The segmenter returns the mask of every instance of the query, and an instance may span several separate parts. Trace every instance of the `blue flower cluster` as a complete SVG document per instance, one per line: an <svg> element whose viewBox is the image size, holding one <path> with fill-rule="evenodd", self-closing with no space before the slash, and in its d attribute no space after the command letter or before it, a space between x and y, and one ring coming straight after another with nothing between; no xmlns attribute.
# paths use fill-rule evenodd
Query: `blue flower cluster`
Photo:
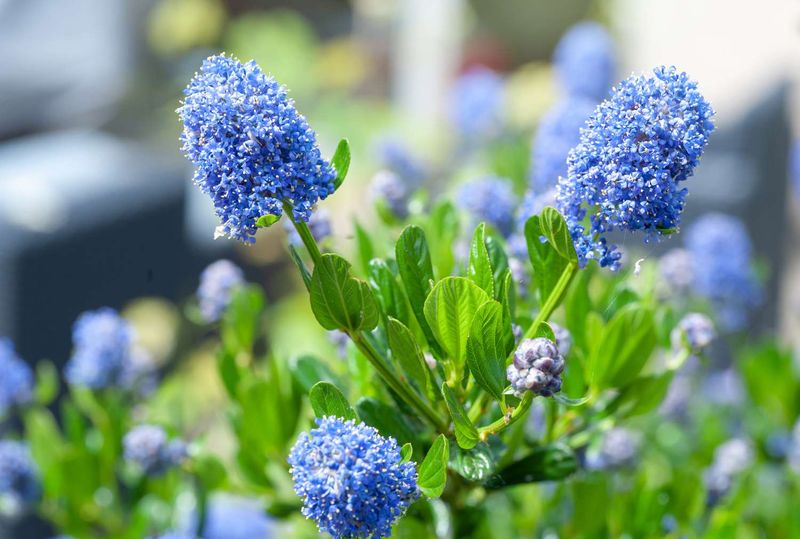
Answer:
<svg viewBox="0 0 800 539"><path fill-rule="evenodd" d="M65 375L70 384L96 389L100 389L113 386L127 386L130 379L133 333L132 326L113 309L106 307L93 311L88 311L81 314L73 325L73 353L65 368Z"/></svg>
<svg viewBox="0 0 800 539"><path fill-rule="evenodd" d="M0 338L0 384L0 417L4 416L10 407L24 404L31 399L33 387L33 373L27 363L16 354L11 340L6 338Z"/></svg>
<svg viewBox="0 0 800 539"><path fill-rule="evenodd" d="M573 26L563 35L554 52L553 58L556 74L565 93L570 96L587 98L594 101L599 101L605 97L614 81L616 73L616 60L613 42L610 36L603 26L592 22L582 22Z"/></svg>
<svg viewBox="0 0 800 539"><path fill-rule="evenodd" d="M148 476L157 476L178 465L187 458L187 446L181 439L169 440L166 431L160 426L146 424L134 427L124 436L123 445L124 456L127 461L134 463Z"/></svg>
<svg viewBox="0 0 800 539"><path fill-rule="evenodd" d="M29 448L26 443L4 439L0 444L0 514L13 514L21 511L37 501L41 493L41 488L37 468L31 457Z"/></svg>
<svg viewBox="0 0 800 539"><path fill-rule="evenodd" d="M308 221L314 205L334 191L335 172L327 161L322 158L316 142L316 135L296 109L286 90L273 77L264 74L254 61L244 64L233 58L220 55L208 58L185 91L185 99L178 111L184 126L182 135L183 151L196 167L194 181L213 201L223 235L246 242L253 242L258 218L267 214L281 216L284 201L291 205L295 219Z"/></svg>
<svg viewBox="0 0 800 539"><path fill-rule="evenodd" d="M660 257L658 265L659 274L667 295L671 295L684 296L690 292L694 281L694 263L692 259L692 255L686 250L682 248L673 248Z"/></svg>
<svg viewBox="0 0 800 539"><path fill-rule="evenodd" d="M240 268L228 260L222 259L211 264L203 270L200 276L200 282L197 292L198 304L201 315L205 321L209 323L219 321L231 300L234 290L244 284L244 274Z"/></svg>
<svg viewBox="0 0 800 539"><path fill-rule="evenodd" d="M671 333L671 341L673 349L681 349L685 344L693 354L698 354L704 351L716 337L716 332L713 323L710 318L703 314L699 313L689 313L682 318Z"/></svg>
<svg viewBox="0 0 800 539"><path fill-rule="evenodd" d="M618 270L621 255L616 246L608 244L605 235L613 230L645 231L647 240L678 227L687 191L681 184L691 175L714 127L712 121L713 111L688 76L672 67L654 68L653 76L631 76L616 86L610 98L600 104L581 132L580 143L569 153L567 177L559 180L557 202L558 208L567 220L581 264L585 265L588 260L595 259L603 266Z"/></svg>
<svg viewBox="0 0 800 539"><path fill-rule="evenodd" d="M457 79L451 91L450 106L450 122L464 139L472 141L490 138L500 132L504 119L505 83L500 75L491 70L481 67L466 72Z"/></svg>
<svg viewBox="0 0 800 539"><path fill-rule="evenodd" d="M397 140L393 139L384 139L378 146L377 150L379 158L383 168L395 174L409 187L414 188L419 186L428 174L427 165L414 155L404 144Z"/></svg>
<svg viewBox="0 0 800 539"><path fill-rule="evenodd" d="M307 223L310 231L315 241L319 242L332 234L332 227L329 212L323 208L319 208L313 213ZM302 240L294 226L290 220L285 220L283 226L287 234L289 243L295 247L302 247Z"/></svg>
<svg viewBox="0 0 800 539"><path fill-rule="evenodd" d="M407 185L399 175L389 170L380 170L373 177L369 188L370 198L375 202L381 204L385 204L386 209L395 217L399 219L405 219L409 214L408 205L412 192L411 188Z"/></svg>
<svg viewBox="0 0 800 539"><path fill-rule="evenodd" d="M695 293L709 300L715 310L719 324L726 330L737 330L743 328L747 321L748 312L760 303L762 296L760 286L751 268L752 258L752 246L744 223L734 217L719 213L711 213L703 216L691 225L687 232L686 245L694 266L693 275L693 288Z"/></svg>
<svg viewBox="0 0 800 539"><path fill-rule="evenodd" d="M707 490L707 502L709 506L716 505L730 490L736 478L751 465L754 458L754 451L752 445L748 440L740 438L734 438L718 446L714 453L714 459L710 467L706 469L703 479Z"/></svg>
<svg viewBox="0 0 800 539"><path fill-rule="evenodd" d="M330 533L335 539L361 537L389 537L394 523L419 496L416 470L413 462L402 462L399 446L394 439L381 436L376 429L364 424L333 417L317 419L318 427L309 433L302 433L291 451L289 458L295 491L303 500L303 514L316 522L320 531Z"/></svg>
<svg viewBox="0 0 800 539"><path fill-rule="evenodd" d="M632 466L636 461L639 454L641 443L640 437L632 431L623 427L616 427L604 432L599 448L587 452L586 467L592 470L607 470Z"/></svg>
<svg viewBox="0 0 800 539"><path fill-rule="evenodd" d="M580 97L574 97L559 101L542 119L538 127L532 143L531 155L532 159L530 181L533 190L537 193L542 193L554 187L560 178L567 174L567 158L570 150L578 144L580 139L580 131L594 111L597 103L592 100Z"/></svg>
<svg viewBox="0 0 800 539"><path fill-rule="evenodd" d="M507 377L516 396L521 397L528 391L540 396L549 397L560 391L562 385L561 374L565 367L565 362L555 343L546 338L540 337L533 339L523 340L515 350L513 360L506 370Z"/></svg>
<svg viewBox="0 0 800 539"><path fill-rule="evenodd" d="M517 198L513 191L511 183L508 179L499 177L490 176L464 183L459 189L456 195L457 204L472 215L475 223L484 221L492 226L506 238L513 232L515 222L515 212L517 204Z"/></svg>

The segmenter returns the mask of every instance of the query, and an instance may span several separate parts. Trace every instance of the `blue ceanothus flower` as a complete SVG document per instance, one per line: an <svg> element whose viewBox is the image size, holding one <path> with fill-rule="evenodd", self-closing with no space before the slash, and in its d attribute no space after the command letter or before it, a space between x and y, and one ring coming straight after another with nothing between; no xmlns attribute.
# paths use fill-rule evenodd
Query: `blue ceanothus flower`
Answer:
<svg viewBox="0 0 800 539"><path fill-rule="evenodd" d="M683 348L684 343L693 354L700 354L707 348L716 337L716 333L714 325L709 317L701 313L689 313L682 318L677 325L671 332L671 342L673 349L678 350Z"/></svg>
<svg viewBox="0 0 800 539"><path fill-rule="evenodd" d="M596 102L604 98L614 82L616 73L616 60L613 41L605 28L597 23L589 22L581 22L571 27L563 36L556 47L553 56L554 68L561 87L567 96L587 98Z"/></svg>
<svg viewBox="0 0 800 539"><path fill-rule="evenodd" d="M707 504L711 506L716 505L723 497L729 493L736 478L752 464L754 457L754 450L750 441L742 438L732 438L715 449L713 463L705 471L703 477L707 492Z"/></svg>
<svg viewBox="0 0 800 539"><path fill-rule="evenodd" d="M500 132L503 122L503 111L505 96L505 83L500 75L489 69L482 67L469 70L460 76L455 82L451 92L450 101L450 121L462 138L473 141L490 138Z"/></svg>
<svg viewBox="0 0 800 539"><path fill-rule="evenodd" d="M4 416L10 407L24 404L31 400L33 388L33 373L27 363L16 354L12 341L6 338L0 338L0 374L0 410L0 417Z"/></svg>
<svg viewBox="0 0 800 539"><path fill-rule="evenodd" d="M17 514L37 501L41 492L40 482L36 465L32 459L28 445L22 442L3 439L0 443L0 514Z"/></svg>
<svg viewBox="0 0 800 539"><path fill-rule="evenodd" d="M517 204L517 198L513 191L511 183L508 179L494 176L489 176L465 183L458 190L456 197L458 205L468 212L476 222L484 221L493 227L505 237L509 236L513 231L515 223L515 212Z"/></svg>
<svg viewBox="0 0 800 539"><path fill-rule="evenodd" d="M567 178L561 178L558 185L557 206L566 219L582 266L593 258L602 266L619 269L621 252L608 242L605 235L615 230L644 232L646 241L679 227L687 190L681 185L692 173L714 127L712 121L713 111L688 76L672 67L654 68L652 76L634 75L623 81L613 91L611 97L600 104L581 132L580 143L569 153Z"/></svg>
<svg viewBox="0 0 800 539"><path fill-rule="evenodd" d="M253 242L258 218L267 214L281 216L284 201L292 205L295 220L308 221L314 205L334 191L335 174L330 164L322 158L316 142L316 135L288 97L287 90L271 76L264 74L254 61L243 64L234 58L219 55L208 58L185 91L185 99L178 112L184 125L182 136L183 150L196 167L194 181L212 200L221 223L219 233L244 242Z"/></svg>
<svg viewBox="0 0 800 539"><path fill-rule="evenodd" d="M100 389L113 386L126 386L131 377L133 330L129 323L111 308L106 307L93 311L88 311L81 314L73 325L73 353L65 368L65 375L70 384L96 389Z"/></svg>
<svg viewBox="0 0 800 539"><path fill-rule="evenodd" d="M125 459L139 467L143 473L149 476L157 476L178 465L187 458L187 448L185 443L178 439L170 440L165 430L161 426L145 424L134 427L125 436L123 440L123 451Z"/></svg>
<svg viewBox="0 0 800 539"><path fill-rule="evenodd" d="M207 266L200 275L200 282L197 291L198 304L201 315L206 322L215 322L219 320L232 299L233 293L236 288L244 284L244 275L241 269L233 263L225 259L221 259Z"/></svg>
<svg viewBox="0 0 800 539"><path fill-rule="evenodd" d="M320 531L330 533L335 539L354 538L389 537L394 523L419 496L416 468L413 462L402 462L399 446L394 439L381 436L376 429L367 425L334 417L326 417L317 420L318 427L309 433L302 433L292 450L288 459L296 493L303 501L303 514L316 522Z"/></svg>
<svg viewBox="0 0 800 539"><path fill-rule="evenodd" d="M595 110L597 102L592 100L580 97L560 100L542 119L538 126L532 142L531 153L531 169L530 180L531 186L535 193L543 193L556 186L559 178L565 176L567 172L567 158L570 150L578 144L580 137L580 130Z"/></svg>
<svg viewBox="0 0 800 539"><path fill-rule="evenodd" d="M693 289L696 294L708 299L715 311L720 326L727 330L739 330L746 324L749 311L761 302L761 288L751 267L752 259L752 246L745 225L735 217L719 213L711 213L703 216L693 223L687 232L686 245L693 264Z"/></svg>

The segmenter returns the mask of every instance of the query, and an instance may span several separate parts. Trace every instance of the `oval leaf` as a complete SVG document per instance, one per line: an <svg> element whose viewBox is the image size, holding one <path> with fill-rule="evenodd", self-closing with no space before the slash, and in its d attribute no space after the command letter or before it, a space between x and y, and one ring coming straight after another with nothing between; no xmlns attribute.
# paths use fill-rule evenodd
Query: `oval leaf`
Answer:
<svg viewBox="0 0 800 539"><path fill-rule="evenodd" d="M490 394L495 400L500 401L503 397L503 391L507 385L506 372L506 360L513 347L513 334L509 318L507 318L501 304L492 300L481 305L476 312L471 326L466 349L466 358L467 364L477 384Z"/></svg>
<svg viewBox="0 0 800 539"><path fill-rule="evenodd" d="M336 171L336 177L334 181L334 189L336 190L341 186L345 179L348 172L351 160L351 155L349 143L348 139L341 139L338 144L331 162L331 164Z"/></svg>
<svg viewBox="0 0 800 539"><path fill-rule="evenodd" d="M488 489L499 489L518 484L559 480L566 478L577 470L577 460L573 451L567 446L560 444L537 447L527 456L510 464L498 473L489 478L485 485Z"/></svg>
<svg viewBox="0 0 800 539"><path fill-rule="evenodd" d="M439 435L434 442L419 467L418 472L418 485L421 491L427 496L432 498L436 498L440 496L444 490L446 483L447 468L449 457L449 446L447 438L443 435Z"/></svg>
<svg viewBox="0 0 800 539"><path fill-rule="evenodd" d="M598 346L594 349L589 362L589 368L591 384L598 389L613 387L623 387L637 377L655 348L657 341L654 319L651 311L637 304L629 304L618 311L604 328Z"/></svg>
<svg viewBox="0 0 800 539"><path fill-rule="evenodd" d="M388 327L388 338L392 356L400 365L403 372L423 390L430 394L432 384L430 372L423 355L410 330L399 321L393 318L389 318Z"/></svg>
<svg viewBox="0 0 800 539"><path fill-rule="evenodd" d="M399 272L404 285L411 308L428 342L437 351L438 347L433 333L425 317L424 310L425 301L431 290L434 277L430 254L424 232L419 227L412 225L405 228L397 242L395 252Z"/></svg>
<svg viewBox="0 0 800 539"><path fill-rule="evenodd" d="M470 449L476 446L479 440L479 435L477 429L469 418L450 387L446 383L442 383L442 392L444 396L447 407L454 422L456 439L459 446L465 449Z"/></svg>
<svg viewBox="0 0 800 539"><path fill-rule="evenodd" d="M256 226L259 228L264 228L269 227L276 223L280 220L280 216L271 214L267 214L260 217L256 222Z"/></svg>
<svg viewBox="0 0 800 539"><path fill-rule="evenodd" d="M313 313L321 325L328 330L339 329L352 331L373 329L378 323L378 312L374 297L368 284L352 276L350 272L350 263L335 254L323 254L313 272L310 285L310 300Z"/></svg>
<svg viewBox="0 0 800 539"><path fill-rule="evenodd" d="M475 230L471 244L468 269L468 277L491 297L494 297L494 277L490 258L486 243L485 223L480 223Z"/></svg>
<svg viewBox="0 0 800 539"><path fill-rule="evenodd" d="M313 386L309 394L309 400L316 417L321 418L327 416L333 416L342 418L346 420L357 420L356 413L349 404L346 398L336 386L328 382L321 381Z"/></svg>

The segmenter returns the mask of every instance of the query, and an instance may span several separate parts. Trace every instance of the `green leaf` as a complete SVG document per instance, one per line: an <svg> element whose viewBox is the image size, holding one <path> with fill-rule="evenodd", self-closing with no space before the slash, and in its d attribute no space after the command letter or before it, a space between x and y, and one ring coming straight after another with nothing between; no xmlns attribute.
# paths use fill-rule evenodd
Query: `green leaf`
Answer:
<svg viewBox="0 0 800 539"><path fill-rule="evenodd" d="M541 301L549 297L567 267L571 265L577 265L577 257L571 237L563 218L555 209L547 207L540 216L534 215L527 220L525 227L525 235L529 255L533 268L533 279L539 290ZM557 298L555 305L560 303L561 298Z"/></svg>
<svg viewBox="0 0 800 539"><path fill-rule="evenodd" d="M441 496L446 484L447 467L449 459L449 445L447 440L444 435L439 435L434 442L419 467L418 472L418 479L417 483L421 491L428 497L435 498Z"/></svg>
<svg viewBox="0 0 800 539"><path fill-rule="evenodd" d="M405 228L397 242L395 252L399 272L402 279L411 308L428 342L434 349L438 350L434 335L426 319L424 312L425 301L431 290L434 277L430 254L424 232L419 227L412 225Z"/></svg>
<svg viewBox="0 0 800 539"><path fill-rule="evenodd" d="M507 271L509 270L508 259L501 242L497 237L492 234L487 234L485 241L493 273L493 277L495 294L495 299L500 299L500 292L503 280Z"/></svg>
<svg viewBox="0 0 800 539"><path fill-rule="evenodd" d="M450 465L460 475L470 481L480 483L484 481L494 472L496 463L490 447L486 443L482 442L471 449L467 450L457 447L455 450L455 457Z"/></svg>
<svg viewBox="0 0 800 539"><path fill-rule="evenodd" d="M304 393L308 393L315 384L321 381L326 381L334 384L338 383L338 379L332 372L325 363L316 357L308 355L304 355L292 359L289 366L292 376Z"/></svg>
<svg viewBox="0 0 800 539"><path fill-rule="evenodd" d="M597 389L612 387L623 387L637 377L648 360L656 345L657 338L653 316L650 310L636 304L629 304L618 311L604 328L598 345L592 352L589 361L590 384Z"/></svg>
<svg viewBox="0 0 800 539"><path fill-rule="evenodd" d="M45 492L54 498L59 497L63 482L63 471L61 453L64 443L55 420L49 410L42 408L33 408L26 411L23 417L27 442L29 443L32 457L40 471Z"/></svg>
<svg viewBox="0 0 800 539"><path fill-rule="evenodd" d="M378 324L378 311L372 291L367 283L352 276L350 271L351 266L345 259L333 254L323 254L312 275L310 290L310 298L312 310L319 323L326 329L331 330L338 329L352 331L371 330Z"/></svg>
<svg viewBox="0 0 800 539"><path fill-rule="evenodd" d="M341 139L338 144L331 162L331 164L336 171L336 177L334 181L334 189L337 190L341 186L345 179L348 172L351 160L351 155L349 143L347 139Z"/></svg>
<svg viewBox="0 0 800 539"><path fill-rule="evenodd" d="M465 360L467 341L473 319L479 306L491 299L487 293L470 280L460 277L446 277L436 284L425 301L424 310L425 317L433 331L437 340L450 358L454 360L459 367L463 365Z"/></svg>
<svg viewBox="0 0 800 539"><path fill-rule="evenodd" d="M374 248L371 240L369 236L357 220L354 220L354 226L357 250L362 271L364 275L367 275L369 271L369 263L374 257Z"/></svg>
<svg viewBox="0 0 800 539"><path fill-rule="evenodd" d="M375 259L370 262L368 271L370 284L385 315L401 321L406 325L408 322L408 317L407 302L404 291L397 281L396 277L386 262L380 259Z"/></svg>
<svg viewBox="0 0 800 539"><path fill-rule="evenodd" d="M440 275L451 275L455 262L453 246L459 237L460 232L459 213L453 204L447 200L443 200L432 209L428 229L429 235L432 239L433 262Z"/></svg>
<svg viewBox="0 0 800 539"><path fill-rule="evenodd" d="M45 406L49 405L57 395L59 390L59 376L58 371L50 361L40 361L36 367L36 384L34 394L35 401L39 404Z"/></svg>
<svg viewBox="0 0 800 539"><path fill-rule="evenodd" d="M356 410L358 415L364 423L376 428L381 434L394 438L401 444L416 442L416 436L414 431L408 424L399 410L376 399L369 397L360 399L356 404Z"/></svg>
<svg viewBox="0 0 800 539"><path fill-rule="evenodd" d="M219 458L211 454L205 454L193 458L194 472L200 479L206 491L216 490L223 485L227 478L227 473L223 464Z"/></svg>
<svg viewBox="0 0 800 539"><path fill-rule="evenodd" d="M311 275L297 250L293 245L289 244L290 255L293 261L298 268L304 283L306 290L310 290L311 280Z"/></svg>
<svg viewBox="0 0 800 539"><path fill-rule="evenodd" d="M388 327L388 339L393 358L399 363L403 372L423 390L430 394L432 387L431 376L423 355L410 330L399 321L393 318L389 318Z"/></svg>
<svg viewBox="0 0 800 539"><path fill-rule="evenodd" d="M593 266L590 266L579 272L565 298L564 308L566 321L566 325L570 330L573 340L575 346L583 350L586 349L587 316L592 308L592 302L589 292L590 281L593 273Z"/></svg>
<svg viewBox="0 0 800 539"><path fill-rule="evenodd" d="M225 388L230 398L237 399L237 392L241 377L241 373L236 361L236 357L235 353L224 348L220 348L217 355L217 364L218 372Z"/></svg>
<svg viewBox="0 0 800 539"><path fill-rule="evenodd" d="M233 292L231 300L223 316L221 324L221 334L223 345L226 349L232 352L245 351L249 352L253 346L260 322L260 318L264 307L264 298L261 289L253 284L239 287Z"/></svg>
<svg viewBox="0 0 800 539"><path fill-rule="evenodd" d="M619 418L631 417L644 414L654 409L662 402L666 395L673 377L674 372L668 371L660 374L640 377L635 379L621 390L617 396L609 404L604 411L607 414L613 414Z"/></svg>
<svg viewBox="0 0 800 539"><path fill-rule="evenodd" d="M401 448L401 463L409 462L413 454L413 446L409 443L405 443Z"/></svg>
<svg viewBox="0 0 800 539"><path fill-rule="evenodd" d="M490 258L486 245L486 227L485 223L480 223L475 229L471 245L470 252L468 270L468 277L491 297L494 297L494 277Z"/></svg>
<svg viewBox="0 0 800 539"><path fill-rule="evenodd" d="M256 222L256 226L259 228L266 228L271 226L276 223L280 220L281 216L277 215L267 214L260 217Z"/></svg>
<svg viewBox="0 0 800 539"><path fill-rule="evenodd" d="M563 479L574 473L577 469L577 460L575 454L568 446L560 444L537 447L527 456L510 464L488 479L484 486L490 489L498 489L520 484L547 481L554 481Z"/></svg>
<svg viewBox="0 0 800 539"><path fill-rule="evenodd" d="M237 433L239 437L240 444L255 452L268 453L281 453L284 449L286 443L294 432L295 422L284 409L285 404L282 399L280 394L268 380L255 378L244 378L240 390L241 419Z"/></svg>
<svg viewBox="0 0 800 539"><path fill-rule="evenodd" d="M444 382L441 388L447 407L454 422L456 439L459 446L465 449L472 449L479 441L479 435L475 426L469 418L450 387Z"/></svg>
<svg viewBox="0 0 800 539"><path fill-rule="evenodd" d="M501 304L496 301L492 300L480 306L475 314L470 330L466 350L466 359L469 369L477 384L498 401L503 400L503 391L507 385L506 372L506 359L513 348L513 334L509 319L505 317L505 313Z"/></svg>
<svg viewBox="0 0 800 539"><path fill-rule="evenodd" d="M313 386L309 394L309 399L316 416L320 418L327 416L335 416L346 420L357 419L355 412L349 404L346 398L336 386L328 382L321 381Z"/></svg>

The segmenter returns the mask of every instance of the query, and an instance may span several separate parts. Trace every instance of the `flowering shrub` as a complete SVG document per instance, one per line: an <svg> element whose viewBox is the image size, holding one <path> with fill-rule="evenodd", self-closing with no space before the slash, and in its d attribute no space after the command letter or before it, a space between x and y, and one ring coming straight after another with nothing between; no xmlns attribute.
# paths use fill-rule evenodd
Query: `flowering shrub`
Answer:
<svg viewBox="0 0 800 539"><path fill-rule="evenodd" d="M556 51L556 69L565 92L534 138L531 184L523 186L493 170L451 187L456 201L424 191L433 170L397 143L381 147L381 168L369 193L380 219L355 225L353 234L336 234L324 204L346 180L351 156L345 139L328 161L317 148L317 136L278 83L257 66L222 55L209 58L187 88L180 114L184 152L196 168L194 183L213 200L222 235L249 243L283 217L288 250L302 295L321 337L319 353L290 356L268 349L281 316L234 263L222 259L201 272L196 297L186 309L190 334L212 338L229 439L221 451L213 432L189 427L177 414L154 414L153 405L180 374L170 378L148 398L144 385L157 387L160 374L145 359L133 324L115 310L103 308L80 315L73 328L73 352L64 370L66 385L57 420L51 409L60 388L54 367L44 361L30 373L6 340L0 341L0 414L19 414L21 429L0 443L0 513L13 516L35 508L61 532L75 538L190 538L313 537L318 532L337 538L380 537L653 536L676 533L725 537L738 525L732 511L757 511L748 490L796 493L797 484L745 483L760 466L797 475L800 389L790 354L776 345L740 349L737 370L703 360L718 338L739 328L729 309L755 306L751 247L743 227L719 216L706 217L691 228L685 247L665 254L656 265L642 258L632 271L621 271L621 254L608 237L613 230L640 234L645 241L678 233L690 177L713 130L711 108L693 81L673 67L627 78L610 91L615 69L607 35L583 24L568 35ZM466 142L474 153L502 130L503 79L492 72L468 72L455 86L452 116L461 153ZM770 498L773 511L756 524L769 536L790 536L797 528L789 496Z"/></svg>

